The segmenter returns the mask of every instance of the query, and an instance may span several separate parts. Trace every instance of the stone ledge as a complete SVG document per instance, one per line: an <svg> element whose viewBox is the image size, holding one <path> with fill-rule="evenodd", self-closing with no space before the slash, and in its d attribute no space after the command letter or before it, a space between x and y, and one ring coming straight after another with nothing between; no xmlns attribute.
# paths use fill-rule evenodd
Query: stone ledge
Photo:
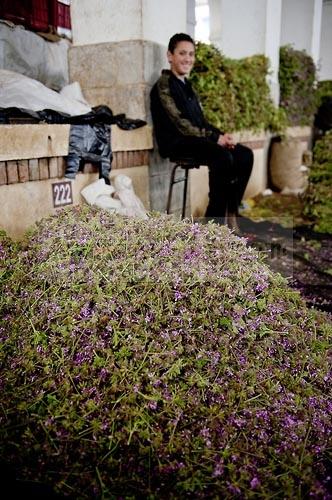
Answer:
<svg viewBox="0 0 332 500"><path fill-rule="evenodd" d="M38 124L22 124L18 125L0 125L0 162L14 160L25 160L66 156L68 155L68 146L70 125ZM117 125L111 125L111 143L113 152L124 151L138 151L153 149L152 134L152 128L148 125L129 131L120 129Z"/></svg>
<svg viewBox="0 0 332 500"><path fill-rule="evenodd" d="M288 127L285 134L286 138L288 137L297 138L302 141L306 141L311 138L312 134L312 130L310 126L296 126L292 127Z"/></svg>
<svg viewBox="0 0 332 500"><path fill-rule="evenodd" d="M266 142L276 135L268 131L259 131L255 132L250 130L241 131L232 133L235 142L239 142L242 144L246 145L252 149L260 149L266 146ZM284 134L286 138L296 138L304 142L309 141L311 137L312 133L311 128L307 126L303 127L298 126L296 127L289 127L286 129Z"/></svg>

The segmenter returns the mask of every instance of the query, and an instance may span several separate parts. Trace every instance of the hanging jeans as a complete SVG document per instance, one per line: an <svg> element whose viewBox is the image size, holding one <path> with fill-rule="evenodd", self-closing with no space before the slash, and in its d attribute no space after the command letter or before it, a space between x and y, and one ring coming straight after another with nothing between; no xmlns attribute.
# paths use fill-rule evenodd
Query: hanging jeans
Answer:
<svg viewBox="0 0 332 500"><path fill-rule="evenodd" d="M99 177L104 179L106 184L110 184L109 176L111 168L112 157L111 142L111 125L97 124L74 124L70 126L69 147L65 177L75 179L76 174L79 170L81 162L89 161L99 164Z"/></svg>

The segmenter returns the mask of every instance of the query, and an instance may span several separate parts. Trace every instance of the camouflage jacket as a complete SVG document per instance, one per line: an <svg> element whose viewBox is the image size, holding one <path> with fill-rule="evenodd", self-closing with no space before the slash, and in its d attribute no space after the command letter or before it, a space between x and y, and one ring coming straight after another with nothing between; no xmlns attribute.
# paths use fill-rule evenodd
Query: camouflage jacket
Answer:
<svg viewBox="0 0 332 500"><path fill-rule="evenodd" d="M204 116L198 99L189 81L183 82L178 78L169 70L163 70L161 76L153 87L150 94L151 104L151 110L155 134L157 141L160 154L166 158L170 155L175 144L179 142L183 136L203 137L216 143L221 132L216 128L207 122Z"/></svg>

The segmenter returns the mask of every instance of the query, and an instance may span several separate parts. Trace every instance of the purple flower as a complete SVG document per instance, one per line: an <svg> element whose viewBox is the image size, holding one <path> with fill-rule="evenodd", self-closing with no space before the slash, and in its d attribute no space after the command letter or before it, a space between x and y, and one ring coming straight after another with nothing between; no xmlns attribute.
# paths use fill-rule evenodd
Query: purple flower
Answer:
<svg viewBox="0 0 332 500"><path fill-rule="evenodd" d="M251 489L256 489L260 486L260 482L258 478L256 476L251 480L250 485Z"/></svg>
<svg viewBox="0 0 332 500"><path fill-rule="evenodd" d="M241 492L240 488L234 485L229 483L228 485L228 489L232 495L237 496L238 496L242 493Z"/></svg>
<svg viewBox="0 0 332 500"><path fill-rule="evenodd" d="M108 370L104 368L102 368L100 372L100 378L102 381L106 380L106 379L108 375Z"/></svg>
<svg viewBox="0 0 332 500"><path fill-rule="evenodd" d="M178 290L175 290L174 296L175 300L176 301L181 300L183 297L185 295Z"/></svg>
<svg viewBox="0 0 332 500"><path fill-rule="evenodd" d="M213 471L212 475L213 477L217 477L221 476L224 472L224 467L222 463L217 463Z"/></svg>
<svg viewBox="0 0 332 500"><path fill-rule="evenodd" d="M92 315L93 314L91 306L89 303L87 303L82 308L79 314L80 319L89 319Z"/></svg>
<svg viewBox="0 0 332 500"><path fill-rule="evenodd" d="M6 257L6 253L4 248L2 244L0 244L0 257L1 259L5 259Z"/></svg>
<svg viewBox="0 0 332 500"><path fill-rule="evenodd" d="M155 401L150 401L148 404L148 408L152 410L156 410L157 408L157 402Z"/></svg>

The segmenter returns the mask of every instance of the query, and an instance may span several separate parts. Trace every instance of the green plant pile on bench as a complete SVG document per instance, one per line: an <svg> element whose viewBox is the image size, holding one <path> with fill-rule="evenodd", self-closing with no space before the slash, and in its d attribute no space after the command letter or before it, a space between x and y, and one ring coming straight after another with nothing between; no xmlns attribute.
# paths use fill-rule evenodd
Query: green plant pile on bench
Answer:
<svg viewBox="0 0 332 500"><path fill-rule="evenodd" d="M327 498L330 482L329 458L331 431L330 409L331 381L329 346L331 342L331 326L324 317L307 308L299 295L288 288L286 280L269 270L258 253L224 227L215 224L199 225L155 215L146 221L118 217L86 206L63 210L56 216L44 220L28 238L23 248L14 250L5 239L0 247L2 262L0 300L1 409L0 456L21 480L41 481L74 498L225 498L244 497Z"/></svg>
<svg viewBox="0 0 332 500"><path fill-rule="evenodd" d="M332 234L332 199L331 195L332 175L332 131L329 131L319 140L315 144L313 154L313 163L310 169L309 180L309 184L304 197L304 214L312 220L314 224L314 229L319 232Z"/></svg>
<svg viewBox="0 0 332 500"><path fill-rule="evenodd" d="M296 50L289 45L280 47L279 71L280 99L280 108L284 110L286 114L287 120L289 126L303 126L312 125L315 112L317 108L316 81L316 68L311 56L304 51Z"/></svg>
<svg viewBox="0 0 332 500"><path fill-rule="evenodd" d="M266 80L269 69L269 61L264 55L258 55L238 60L225 57L216 47L199 42L196 46L196 61L191 74L191 80L201 100L207 119L216 126L225 131L238 131L247 129L256 130L270 129L275 131L280 130L286 125L285 112L275 107L270 96L270 90Z"/></svg>
<svg viewBox="0 0 332 500"><path fill-rule="evenodd" d="M317 135L324 135L325 132L332 129L332 80L319 81L317 87L317 110L314 123L315 127L315 131Z"/></svg>
<svg viewBox="0 0 332 500"><path fill-rule="evenodd" d="M327 97L332 97L332 80L322 80L317 83L317 89L316 93L317 99L317 104L318 106L322 104L323 100Z"/></svg>

